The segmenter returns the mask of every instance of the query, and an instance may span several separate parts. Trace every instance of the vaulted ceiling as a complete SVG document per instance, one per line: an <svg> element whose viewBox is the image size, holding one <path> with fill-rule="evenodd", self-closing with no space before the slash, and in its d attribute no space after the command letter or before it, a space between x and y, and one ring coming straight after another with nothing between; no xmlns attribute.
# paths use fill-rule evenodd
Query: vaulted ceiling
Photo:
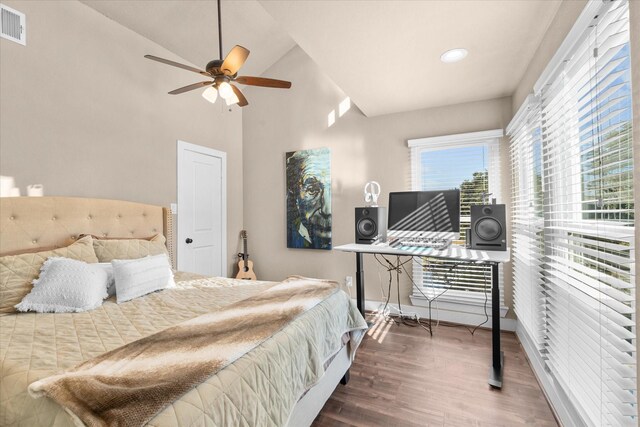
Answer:
<svg viewBox="0 0 640 427"><path fill-rule="evenodd" d="M213 59L219 59L218 45L217 8L215 1L189 0L134 0L124 1L102 0L80 0L85 4L113 20L160 45L196 66L202 68ZM223 56L236 44L246 47L251 53L242 70L242 75L259 75L295 46L295 42L265 10L256 0L228 1L223 0L221 6L223 50ZM158 53L148 52L154 56Z"/></svg>
<svg viewBox="0 0 640 427"><path fill-rule="evenodd" d="M513 93L559 7L561 0L506 1L502 0L464 1L441 0L409 1L362 1L222 0L223 50L225 54L236 43L251 49L251 55L242 71L242 75L260 75L297 43L367 116L372 116L506 96ZM202 67L210 60L218 57L215 1L127 1L82 0L87 5L136 32L152 40L193 64ZM440 56L447 49L465 47L470 53L465 60L452 64L441 63Z"/></svg>

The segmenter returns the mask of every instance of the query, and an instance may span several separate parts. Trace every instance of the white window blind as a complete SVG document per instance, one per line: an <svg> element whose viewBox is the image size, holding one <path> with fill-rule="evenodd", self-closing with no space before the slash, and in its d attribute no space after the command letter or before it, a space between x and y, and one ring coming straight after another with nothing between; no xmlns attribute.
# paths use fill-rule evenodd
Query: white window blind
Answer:
<svg viewBox="0 0 640 427"><path fill-rule="evenodd" d="M459 188L461 192L461 210L459 242L464 242L466 230L470 227L470 204L481 204L484 199L496 198L500 201L499 188L500 171L499 150L499 142L503 132L500 130L422 139L408 141L411 148L412 174L412 186L414 191L423 191ZM485 303L486 295L491 293L491 275L490 266L480 265L459 265L445 260L426 257L414 260L413 269L414 288L412 296L416 298L432 298L440 295L439 300L470 303L479 305ZM503 300L501 288L501 304Z"/></svg>
<svg viewBox="0 0 640 427"><path fill-rule="evenodd" d="M512 196L512 256L514 291L514 308L520 323L532 339L539 351L544 348L545 327L546 321L545 283L543 274L544 234L542 147L540 120L540 103L538 98L529 95L525 103L520 116L516 117L507 130L511 140Z"/></svg>
<svg viewBox="0 0 640 427"><path fill-rule="evenodd" d="M514 176L514 290L518 317L526 332L538 346L555 383L559 385L586 425L599 426L637 425L637 401L635 303L634 226L631 100L628 6L626 1L601 2L590 24L582 32L556 72L541 86L539 124L542 149L541 173L544 223L541 236L536 227L517 225L524 218L537 218L536 205L536 112L532 110L530 124L522 120L510 128ZM541 254L543 262L541 283L539 264Z"/></svg>

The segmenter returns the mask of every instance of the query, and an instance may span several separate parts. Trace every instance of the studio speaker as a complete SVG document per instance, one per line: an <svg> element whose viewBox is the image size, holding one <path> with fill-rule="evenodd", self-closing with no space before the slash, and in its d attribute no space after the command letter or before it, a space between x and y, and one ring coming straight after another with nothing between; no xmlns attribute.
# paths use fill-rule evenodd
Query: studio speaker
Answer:
<svg viewBox="0 0 640 427"><path fill-rule="evenodd" d="M386 208L382 207L359 207L355 209L355 242L358 244L371 244L381 242L386 242L387 236L387 225Z"/></svg>
<svg viewBox="0 0 640 427"><path fill-rule="evenodd" d="M488 205L471 205L471 210L470 215L471 223L469 232L470 244L470 249L485 250L506 251L506 241L507 237L506 228L506 213L504 204L490 204Z"/></svg>

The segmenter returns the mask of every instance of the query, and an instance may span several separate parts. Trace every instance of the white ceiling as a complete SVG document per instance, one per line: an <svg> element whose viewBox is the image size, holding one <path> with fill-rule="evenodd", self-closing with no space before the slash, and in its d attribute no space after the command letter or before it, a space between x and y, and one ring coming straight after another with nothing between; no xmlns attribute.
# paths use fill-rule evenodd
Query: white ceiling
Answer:
<svg viewBox="0 0 640 427"><path fill-rule="evenodd" d="M352 100L366 115L371 116L506 96L513 93L560 4L558 0L438 1L285 1L267 0L260 3ZM459 47L467 48L469 55L461 63L443 64L439 57L444 51Z"/></svg>
<svg viewBox="0 0 640 427"><path fill-rule="evenodd" d="M464 1L442 0L347 1L325 0L302 1L284 0L222 0L223 54L238 43L252 51L241 75L260 75L297 43L367 116L372 116L507 96L513 93L562 0L470 0ZM199 67L218 57L216 3L212 1L128 1L80 0L117 22L150 39ZM445 65L439 58L445 50L458 47L468 48L469 55L463 62Z"/></svg>
<svg viewBox="0 0 640 427"><path fill-rule="evenodd" d="M111 19L153 41L194 65L203 69L210 60L219 59L217 20L217 7L215 1L137 0L126 1L100 0L79 0ZM295 46L295 42L255 0L239 1L229 1L223 0L221 4L223 50L224 57L235 44L241 45L250 50L250 55L240 74L245 75L259 75ZM152 55L163 56L153 52L147 52ZM176 58L166 58L179 61Z"/></svg>

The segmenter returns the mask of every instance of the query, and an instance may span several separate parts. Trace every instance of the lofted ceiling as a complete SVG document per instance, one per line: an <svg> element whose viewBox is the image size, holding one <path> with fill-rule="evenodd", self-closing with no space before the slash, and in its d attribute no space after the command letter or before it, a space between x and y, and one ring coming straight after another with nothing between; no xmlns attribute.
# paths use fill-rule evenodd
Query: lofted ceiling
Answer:
<svg viewBox="0 0 640 427"><path fill-rule="evenodd" d="M299 2L266 0L260 3L272 16L358 106L366 115L371 116L508 96L513 93L559 6L561 1L551 0L506 1L502 0L464 1L303 1ZM439 56L447 50L460 47L468 49L469 54L465 60L451 64L442 63Z"/></svg>
<svg viewBox="0 0 640 427"><path fill-rule="evenodd" d="M198 67L203 69L210 60L219 58L217 21L217 7L215 1L187 0L135 0L125 1L103 0L80 0L80 1L111 19L158 44ZM251 53L241 72L242 75L259 75L295 46L295 42L255 0L237 1L223 0L221 4L223 53L223 57L237 44L246 47ZM158 55L154 51L147 54Z"/></svg>
<svg viewBox="0 0 640 427"><path fill-rule="evenodd" d="M260 75L297 43L367 116L373 116L507 96L513 93L563 0L478 0L474 1L446 0L358 0L246 0L238 1L222 0L223 55L236 43L251 49L251 55L242 70L242 75ZM218 56L215 1L132 1L80 0L115 21L148 38L200 68ZM441 63L440 56L447 49L465 47L470 53L465 60L452 64ZM287 78L283 76L268 75L274 78Z"/></svg>

